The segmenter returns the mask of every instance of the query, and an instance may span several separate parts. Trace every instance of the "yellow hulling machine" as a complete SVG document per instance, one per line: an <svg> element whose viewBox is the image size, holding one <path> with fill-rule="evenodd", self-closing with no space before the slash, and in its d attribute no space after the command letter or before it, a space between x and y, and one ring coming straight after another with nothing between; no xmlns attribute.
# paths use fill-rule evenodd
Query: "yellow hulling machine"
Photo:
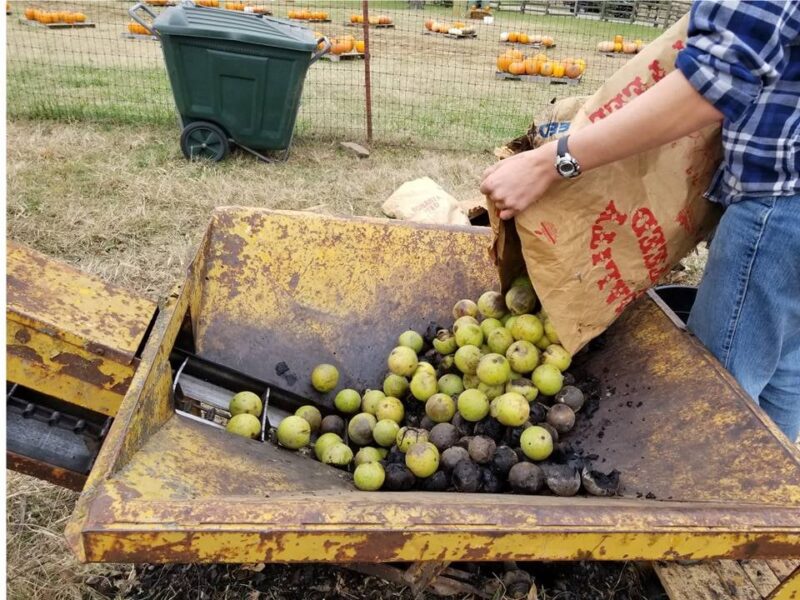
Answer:
<svg viewBox="0 0 800 600"><path fill-rule="evenodd" d="M454 299L475 297L495 284L496 273L486 250L491 238L488 228L431 226L241 208L217 209L180 288L158 305L11 242L8 246L7 364L7 451L10 467L83 491L66 536L80 560L106 562L318 562L352 563L545 560L787 559L800 557L800 460L797 451L655 295L642 298L607 333L605 346L586 354L581 368L598 378L606 393L592 418L579 421L583 450L605 457L607 466L623 472L624 494L613 498L356 491L348 474L271 444L227 434L215 421L235 391L257 389L269 404L264 416L272 422L310 399L330 409L310 387L308 373L321 361L340 365L340 387L365 388L384 377L385 359L401 330L448 322ZM774 599L800 598L800 577L796 574L774 592Z"/></svg>

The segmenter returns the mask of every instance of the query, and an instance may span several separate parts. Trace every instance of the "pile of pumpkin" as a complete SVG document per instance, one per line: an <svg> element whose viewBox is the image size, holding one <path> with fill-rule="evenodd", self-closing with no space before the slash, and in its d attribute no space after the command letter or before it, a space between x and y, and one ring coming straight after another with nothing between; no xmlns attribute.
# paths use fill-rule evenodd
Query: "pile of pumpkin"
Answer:
<svg viewBox="0 0 800 600"><path fill-rule="evenodd" d="M44 11L29 7L24 10L25 18L32 21L36 21L42 24L65 23L69 24L82 23L86 21L86 15L79 12L66 12L62 11L56 12Z"/></svg>
<svg viewBox="0 0 800 600"><path fill-rule="evenodd" d="M393 19L386 15L380 15L376 16L371 16L367 19L370 25L388 25L393 23ZM364 18L363 14L350 14L350 23L355 24L364 24Z"/></svg>
<svg viewBox="0 0 800 600"><path fill-rule="evenodd" d="M622 35L615 35L614 40L612 41L602 41L597 44L597 51L604 53L619 53L632 54L637 53L644 47L644 43L641 39L637 39L633 42L625 41Z"/></svg>
<svg viewBox="0 0 800 600"><path fill-rule="evenodd" d="M365 50L365 42L362 40L356 40L352 35L344 35L346 36L331 39L331 46L330 53L337 55L346 54L354 51L360 54L364 54ZM325 42L321 42L317 47L321 49ZM319 38L321 34L315 31L315 35Z"/></svg>
<svg viewBox="0 0 800 600"><path fill-rule="evenodd" d="M329 17L328 13L323 11L310 11L306 8L301 10L292 10L288 11L288 18L290 19L314 21L326 21Z"/></svg>
<svg viewBox="0 0 800 600"><path fill-rule="evenodd" d="M476 31L474 26L465 24L464 22L456 21L451 25L449 24L429 19L425 21L424 25L427 30L436 33L441 33L445 34L450 33L455 35L470 34Z"/></svg>
<svg viewBox="0 0 800 600"><path fill-rule="evenodd" d="M144 26L137 22L131 22L127 25L127 29L129 33L139 35L151 35L151 32Z"/></svg>
<svg viewBox="0 0 800 600"><path fill-rule="evenodd" d="M496 65L499 72L507 72L514 75L538 75L547 77L576 79L584 73L586 66L586 60L569 58L560 61L549 58L544 54L537 54L527 59L520 50L508 50L497 58Z"/></svg>
<svg viewBox="0 0 800 600"><path fill-rule="evenodd" d="M550 36L532 35L522 32L502 32L500 35L500 41L504 42L526 44L539 44L544 47L548 48L554 46L555 44L554 38Z"/></svg>

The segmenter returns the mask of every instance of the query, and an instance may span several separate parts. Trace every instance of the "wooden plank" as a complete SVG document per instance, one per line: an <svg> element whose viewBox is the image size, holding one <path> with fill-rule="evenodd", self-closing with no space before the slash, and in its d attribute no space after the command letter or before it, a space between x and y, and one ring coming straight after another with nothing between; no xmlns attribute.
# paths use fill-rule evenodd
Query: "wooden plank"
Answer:
<svg viewBox="0 0 800 600"><path fill-rule="evenodd" d="M504 72L496 71L495 74L496 79L516 81L524 81L538 83L547 83L557 85L576 85L581 82L581 77L573 79L565 77L560 78L535 75L515 75Z"/></svg>
<svg viewBox="0 0 800 600"><path fill-rule="evenodd" d="M781 583L765 561L753 560L746 560L740 561L740 565L762 597L765 598Z"/></svg>
<svg viewBox="0 0 800 600"><path fill-rule="evenodd" d="M738 562L734 560L719 560L708 565L715 570L722 584L729 592L733 598L741 598L745 600L762 600L762 596Z"/></svg>
<svg viewBox="0 0 800 600"><path fill-rule="evenodd" d="M715 563L703 563L684 565L673 563L657 562L653 566L664 588L671 600L760 600L761 596L746 576L737 572L736 580L742 585L734 586L726 586L721 579ZM735 567L729 566L726 571L735 571Z"/></svg>
<svg viewBox="0 0 800 600"><path fill-rule="evenodd" d="M20 23L28 26L49 29L61 29L84 28L95 28L96 26L94 22L67 23L62 23L64 22L43 24L36 21L23 18L19 18Z"/></svg>
<svg viewBox="0 0 800 600"><path fill-rule="evenodd" d="M800 560L790 560L784 559L782 560L767 560L766 562L777 577L781 582L788 578L800 564Z"/></svg>
<svg viewBox="0 0 800 600"><path fill-rule="evenodd" d="M375 28L394 28L397 26L393 23L385 24L369 24L370 27ZM344 23L345 26L350 27L358 27L363 28L363 23L353 23L348 21Z"/></svg>
<svg viewBox="0 0 800 600"><path fill-rule="evenodd" d="M360 59L364 59L365 55L364 53L351 52L337 55L328 53L322 56L321 58L333 62L338 62L344 60Z"/></svg>

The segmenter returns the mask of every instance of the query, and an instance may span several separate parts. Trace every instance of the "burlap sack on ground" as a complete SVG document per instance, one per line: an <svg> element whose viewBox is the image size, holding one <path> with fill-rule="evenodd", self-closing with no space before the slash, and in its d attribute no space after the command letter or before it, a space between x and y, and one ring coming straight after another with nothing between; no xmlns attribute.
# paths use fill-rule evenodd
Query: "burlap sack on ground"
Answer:
<svg viewBox="0 0 800 600"><path fill-rule="evenodd" d="M713 228L720 215L717 207L702 197L722 154L718 126L714 126L657 149L583 174L575 180L560 182L545 197L511 221L501 222L495 209L489 210L494 235L493 251L505 290L513 277L527 270L535 289L564 346L573 353L606 329L632 301L653 285ZM627 63L584 103L570 98L548 107L540 117L541 127L534 124L529 132L496 153L500 158L534 147L587 125L618 110L674 69L675 58L686 37L688 17L684 17ZM569 127L562 124L571 117Z"/></svg>
<svg viewBox="0 0 800 600"><path fill-rule="evenodd" d="M426 176L403 184L382 204L382 210L387 217L425 223L469 225L469 219L456 199L439 186L436 182Z"/></svg>

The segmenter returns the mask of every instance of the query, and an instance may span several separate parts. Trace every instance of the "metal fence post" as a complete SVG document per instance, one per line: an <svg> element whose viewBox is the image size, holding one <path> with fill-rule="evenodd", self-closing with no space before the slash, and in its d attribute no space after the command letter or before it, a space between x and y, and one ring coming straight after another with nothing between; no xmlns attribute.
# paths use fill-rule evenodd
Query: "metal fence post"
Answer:
<svg viewBox="0 0 800 600"><path fill-rule="evenodd" d="M372 144L373 138L372 106L371 87L370 55L369 34L369 23L368 0L362 0L363 27L364 43L364 66L365 88L366 117L367 139L368 144Z"/></svg>

